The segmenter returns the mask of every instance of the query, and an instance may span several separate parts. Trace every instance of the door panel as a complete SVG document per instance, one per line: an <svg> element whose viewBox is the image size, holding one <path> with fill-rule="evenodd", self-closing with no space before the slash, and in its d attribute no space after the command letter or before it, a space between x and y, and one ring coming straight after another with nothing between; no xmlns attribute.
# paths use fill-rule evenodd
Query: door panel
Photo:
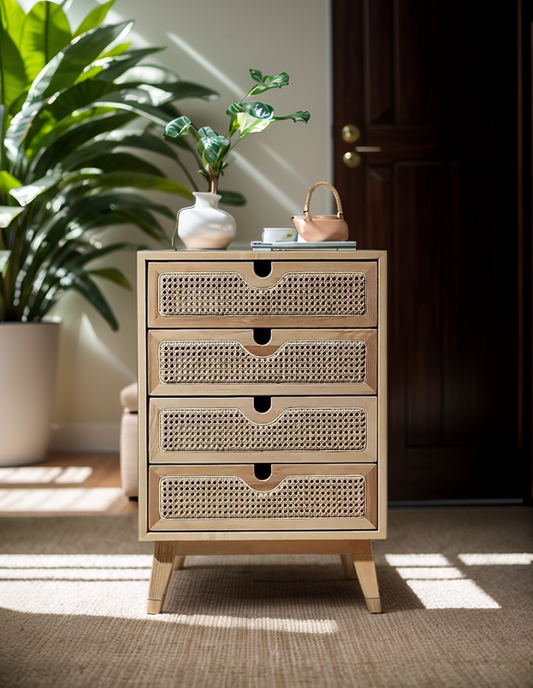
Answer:
<svg viewBox="0 0 533 688"><path fill-rule="evenodd" d="M334 105L335 185L340 193L352 236L361 248L389 251L389 442L391 499L470 498L505 498L521 496L522 460L519 421L521 411L520 380L519 249L517 197L517 160L516 5L493 0L482 4L451 0L332 0L334 61ZM379 146L381 152L361 153L362 163L353 170L344 165L342 155L358 146ZM358 126L361 138L352 144L342 141L341 132L346 123ZM507 469L504 479L490 465L504 455Z"/></svg>

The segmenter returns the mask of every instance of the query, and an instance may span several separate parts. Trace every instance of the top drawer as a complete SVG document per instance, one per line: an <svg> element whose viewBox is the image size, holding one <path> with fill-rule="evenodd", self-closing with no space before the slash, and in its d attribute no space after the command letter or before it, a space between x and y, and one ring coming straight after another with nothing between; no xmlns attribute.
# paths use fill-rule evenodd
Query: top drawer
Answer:
<svg viewBox="0 0 533 688"><path fill-rule="evenodd" d="M356 261L316 262L262 261L253 262L152 262L148 268L148 327L158 328L202 326L213 327L257 326L270 327L283 327L290 323L290 327L375 327L377 323L377 266L375 262ZM265 276L256 275L256 263L258 272L270 272Z"/></svg>

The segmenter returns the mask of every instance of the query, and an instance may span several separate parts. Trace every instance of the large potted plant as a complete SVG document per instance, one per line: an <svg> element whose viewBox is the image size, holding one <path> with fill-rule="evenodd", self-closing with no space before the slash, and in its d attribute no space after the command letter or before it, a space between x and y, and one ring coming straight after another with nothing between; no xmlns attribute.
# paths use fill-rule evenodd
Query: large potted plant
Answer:
<svg viewBox="0 0 533 688"><path fill-rule="evenodd" d="M112 225L134 225L153 239L168 241L158 216L173 218L175 211L140 194L139 190L163 191L192 200L191 188L168 178L158 165L143 158L147 150L168 158L180 168L193 190L198 188L176 151L194 153L188 146L169 145L155 129L164 127L171 117L180 116L173 103L184 97L215 98L219 94L199 84L184 81L165 68L140 62L161 48L133 49L123 40L133 26L133 21L101 25L115 0L110 0L91 11L74 31L61 5L46 0L36 4L26 14L15 0L0 0L0 453L0 462L12 465L40 461L47 452L53 407L58 325L44 322L60 296L74 289L90 302L114 330L119 325L97 281L106 280L130 289L127 278L117 269L94 262L114 252L140 248L133 242L106 242L106 229ZM228 202L243 203L241 195L228 193Z"/></svg>
<svg viewBox="0 0 533 688"><path fill-rule="evenodd" d="M237 143L249 134L261 132L273 122L287 120L307 123L310 117L309 111L299 111L285 116L276 116L272 106L261 102L246 100L273 89L285 87L289 82L289 75L284 71L273 76L263 75L260 70L249 69L250 75L255 82L239 102L232 102L226 111L229 116L228 135L220 135L207 125L198 130L187 116L180 116L167 124L164 135L168 140L176 140L189 133L197 143L197 151L201 161L200 173L205 177L209 184L209 193L195 192L196 202L194 206L180 210L178 214L177 232L187 248L203 249L208 248L225 248L235 236L236 226L232 216L218 208L218 203L222 196L218 194L219 179L231 160L231 154Z"/></svg>

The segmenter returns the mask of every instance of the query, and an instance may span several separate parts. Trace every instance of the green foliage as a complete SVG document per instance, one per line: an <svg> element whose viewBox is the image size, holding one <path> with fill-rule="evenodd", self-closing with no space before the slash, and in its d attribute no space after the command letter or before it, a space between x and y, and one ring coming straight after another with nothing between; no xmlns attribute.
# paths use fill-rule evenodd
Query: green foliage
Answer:
<svg viewBox="0 0 533 688"><path fill-rule="evenodd" d="M110 0L93 9L73 32L61 4L47 0L36 3L26 14L15 0L0 0L0 321L40 321L66 290L79 291L100 313L114 330L119 325L96 281L103 279L124 287L131 287L123 274L115 268L91 265L97 260L113 252L140 248L136 243L127 242L100 244L96 237L111 225L133 225L155 240L168 241L157 216L174 218L173 210L142 195L142 191L161 191L192 200L191 189L168 178L158 166L144 159L143 151L155 152L177 165L195 191L196 185L177 152L195 157L194 150L184 141L166 142L156 130L180 114L173 103L183 98L215 99L219 94L201 85L183 80L164 67L140 62L162 48L132 49L123 40L133 26L132 20L113 25L101 25L115 0ZM224 201L238 205L245 201L239 193L227 192ZM204 151L206 164L214 160L215 142Z"/></svg>
<svg viewBox="0 0 533 688"><path fill-rule="evenodd" d="M236 144L248 134L261 132L274 121L290 120L307 123L311 114L307 111L298 111L292 114L283 116L275 116L273 106L260 102L244 102L246 98L263 93L274 88L281 88L289 84L289 76L285 71L273 76L263 75L261 71L249 69L252 79L257 83L253 85L239 103L233 102L226 111L230 118L229 131L227 137L219 135L209 127L204 127L198 130L193 126L189 117L181 116L168 123L165 128L165 138L173 140L190 133L197 142L197 149L203 167L198 171L210 181L210 189L213 193L217 193L218 181L219 177L227 166L229 154ZM232 145L231 140L237 132L238 134Z"/></svg>

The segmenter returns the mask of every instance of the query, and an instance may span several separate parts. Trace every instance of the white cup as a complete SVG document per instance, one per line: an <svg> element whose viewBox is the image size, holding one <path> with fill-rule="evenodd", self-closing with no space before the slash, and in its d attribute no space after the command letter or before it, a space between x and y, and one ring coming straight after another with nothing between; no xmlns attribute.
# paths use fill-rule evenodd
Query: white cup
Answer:
<svg viewBox="0 0 533 688"><path fill-rule="evenodd" d="M262 241L268 243L276 242L293 241L297 241L297 233L296 228L264 228L262 235Z"/></svg>

